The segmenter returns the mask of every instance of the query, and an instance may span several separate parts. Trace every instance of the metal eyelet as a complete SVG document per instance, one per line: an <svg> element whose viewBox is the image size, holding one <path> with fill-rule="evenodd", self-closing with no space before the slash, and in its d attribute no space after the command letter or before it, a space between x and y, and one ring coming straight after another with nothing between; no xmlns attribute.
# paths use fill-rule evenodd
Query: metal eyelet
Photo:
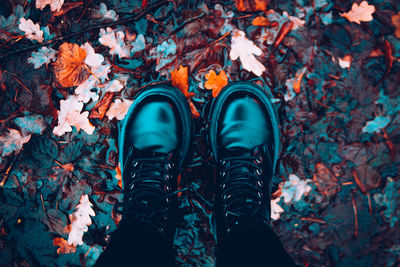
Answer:
<svg viewBox="0 0 400 267"><path fill-rule="evenodd" d="M168 163L167 166L168 169L170 169L174 167L174 164L172 163Z"/></svg>
<svg viewBox="0 0 400 267"><path fill-rule="evenodd" d="M260 188L263 184L263 182L262 181L258 181L257 183L259 187L260 185Z"/></svg>
<svg viewBox="0 0 400 267"><path fill-rule="evenodd" d="M262 170L258 169L255 170L257 171L255 171L257 175L261 175L262 174Z"/></svg>
<svg viewBox="0 0 400 267"><path fill-rule="evenodd" d="M137 161L133 161L133 167L135 167L139 164L138 163Z"/></svg>
<svg viewBox="0 0 400 267"><path fill-rule="evenodd" d="M256 161L259 165L263 160L263 159L261 155L259 155L256 157Z"/></svg>
<svg viewBox="0 0 400 267"><path fill-rule="evenodd" d="M225 184L222 184L222 189L226 188L225 187Z"/></svg>
<svg viewBox="0 0 400 267"><path fill-rule="evenodd" d="M220 175L224 177L226 173L227 172L224 171L220 172Z"/></svg>
<svg viewBox="0 0 400 267"><path fill-rule="evenodd" d="M258 192L258 196L261 198L262 197L262 193Z"/></svg>
<svg viewBox="0 0 400 267"><path fill-rule="evenodd" d="M166 190L169 191L170 191L170 187L168 186L166 186Z"/></svg>

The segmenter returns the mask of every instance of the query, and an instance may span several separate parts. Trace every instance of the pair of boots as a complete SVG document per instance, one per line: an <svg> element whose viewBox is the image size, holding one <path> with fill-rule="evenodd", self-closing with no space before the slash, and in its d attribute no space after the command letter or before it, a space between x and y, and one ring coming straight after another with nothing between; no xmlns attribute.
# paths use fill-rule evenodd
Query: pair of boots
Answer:
<svg viewBox="0 0 400 267"><path fill-rule="evenodd" d="M214 228L217 232L217 247L227 241L233 233L248 229L270 229L270 185L279 155L280 141L278 122L273 106L264 91L255 84L246 82L235 82L225 87L213 101L209 117L209 130L208 135L209 145L217 165L217 187L214 215ZM124 193L123 216L120 227L140 228L141 230L132 234L132 238L139 236L146 228L153 232L153 236L146 241L142 241L144 247L146 242L155 243L154 236L161 235L165 243L172 247L176 224L176 214L178 206L177 190L178 176L190 159L190 150L193 133L193 124L189 105L184 95L176 88L166 85L159 85L146 88L138 94L125 118L119 139L120 159ZM125 235L120 233L119 240ZM130 242L136 242L127 240L127 247ZM111 239L111 245L115 240ZM154 244L154 248L160 245Z"/></svg>

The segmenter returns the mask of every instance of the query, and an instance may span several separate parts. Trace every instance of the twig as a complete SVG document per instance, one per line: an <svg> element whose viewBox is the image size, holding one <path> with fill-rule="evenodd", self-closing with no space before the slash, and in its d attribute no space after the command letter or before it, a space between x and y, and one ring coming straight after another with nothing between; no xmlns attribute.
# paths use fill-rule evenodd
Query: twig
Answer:
<svg viewBox="0 0 400 267"><path fill-rule="evenodd" d="M49 225L51 226L51 231L54 231L54 228L52 223L48 215L45 207L43 198L42 193L40 193L41 201L43 209L48 221L49 221Z"/></svg>
<svg viewBox="0 0 400 267"><path fill-rule="evenodd" d="M271 48L267 57L267 59L270 59L272 54L274 51L279 45L283 40L284 38L289 32L293 26L295 24L291 21L289 22L285 22L282 26L277 35L274 41L271 46Z"/></svg>
<svg viewBox="0 0 400 267"><path fill-rule="evenodd" d="M0 69L0 72L3 72L8 74L12 76L20 85L32 95L32 91L23 83L22 82L21 80L16 74L3 69Z"/></svg>
<svg viewBox="0 0 400 267"><path fill-rule="evenodd" d="M316 222L325 224L326 222L326 221L314 218L301 217L300 219L302 220Z"/></svg>
<svg viewBox="0 0 400 267"><path fill-rule="evenodd" d="M20 151L18 153L13 159L11 163L7 169L4 176L3 177L0 183L0 187L3 187L8 178L11 171L15 163L19 157L19 156L23 150L23 146Z"/></svg>
<svg viewBox="0 0 400 267"><path fill-rule="evenodd" d="M102 28L111 27L129 22L134 21L139 19L152 10L168 2L164 0L158 2L146 9L139 13L117 21L108 23L97 24L80 31L55 38L42 43L25 47L20 49L16 49L5 54L0 56L0 60L1 60L11 55L17 54L23 52L28 51L60 41L64 41L73 37L78 36L91 31Z"/></svg>
<svg viewBox="0 0 400 267"><path fill-rule="evenodd" d="M183 27L192 22L205 16L205 13L201 13L201 14L195 17L190 18L185 21L175 29L171 32L168 34L171 35L175 33L180 31Z"/></svg>
<svg viewBox="0 0 400 267"><path fill-rule="evenodd" d="M372 210L371 199L370 194L371 193L367 192L368 202L369 209L369 213L372 214Z"/></svg>
<svg viewBox="0 0 400 267"><path fill-rule="evenodd" d="M82 13L78 19L77 18L76 23L79 23L80 21L86 13L89 7L89 5L94 1L92 0L88 0L86 5Z"/></svg>
<svg viewBox="0 0 400 267"><path fill-rule="evenodd" d="M358 235L358 220L357 209L355 200L354 195L353 193L351 196L352 197L352 201L354 213L355 219L355 232L354 234L356 238Z"/></svg>

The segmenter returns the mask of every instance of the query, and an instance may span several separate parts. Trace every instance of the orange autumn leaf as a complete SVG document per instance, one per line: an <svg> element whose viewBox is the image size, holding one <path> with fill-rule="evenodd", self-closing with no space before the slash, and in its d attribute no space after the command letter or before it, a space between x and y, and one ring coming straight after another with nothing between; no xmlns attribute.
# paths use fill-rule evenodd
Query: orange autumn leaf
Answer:
<svg viewBox="0 0 400 267"><path fill-rule="evenodd" d="M211 90L212 90L212 97L216 97L223 87L227 85L228 81L227 76L224 70L223 70L217 75L215 71L214 70L210 70L206 75L205 73L205 77L207 80L204 84L205 88Z"/></svg>
<svg viewBox="0 0 400 267"><path fill-rule="evenodd" d="M61 237L57 237L53 239L53 245L55 246L59 246L59 248L57 248L57 253L60 254L66 254L73 253L76 251L76 247L73 246L68 244L67 240Z"/></svg>
<svg viewBox="0 0 400 267"><path fill-rule="evenodd" d="M391 19L393 24L396 28L395 32L395 36L400 39L400 13L399 11L397 15L393 15Z"/></svg>
<svg viewBox="0 0 400 267"><path fill-rule="evenodd" d="M304 75L307 69L307 67L304 67L300 69L296 72L293 82L293 89L296 94L300 93L301 86L301 82Z"/></svg>
<svg viewBox="0 0 400 267"><path fill-rule="evenodd" d="M236 0L236 6L238 11L245 11L249 12L260 11L265 11L267 10L267 6L270 2L270 0Z"/></svg>
<svg viewBox="0 0 400 267"><path fill-rule="evenodd" d="M194 93L189 93L188 91L189 87L188 82L188 67L186 67L180 66L178 70L176 70L176 69L171 72L171 79L172 85L179 89L187 98L193 97Z"/></svg>
<svg viewBox="0 0 400 267"><path fill-rule="evenodd" d="M70 87L79 85L82 82L89 76L88 68L84 61L86 57L86 51L82 48L75 44L68 43L64 43L60 46L57 60L54 64L54 71L56 79L61 86L66 87Z"/></svg>
<svg viewBox="0 0 400 267"><path fill-rule="evenodd" d="M254 19L252 22L253 25L258 26L268 26L272 24L272 22L266 18L264 17L259 16L255 18Z"/></svg>
<svg viewBox="0 0 400 267"><path fill-rule="evenodd" d="M190 93L188 92L189 88L188 81L188 67L186 67L180 66L178 70L174 69L171 73L171 81L172 85L179 89L185 96L188 100L189 102L192 115L193 118L198 118L200 115L193 103L190 100L191 97L195 95L194 93Z"/></svg>

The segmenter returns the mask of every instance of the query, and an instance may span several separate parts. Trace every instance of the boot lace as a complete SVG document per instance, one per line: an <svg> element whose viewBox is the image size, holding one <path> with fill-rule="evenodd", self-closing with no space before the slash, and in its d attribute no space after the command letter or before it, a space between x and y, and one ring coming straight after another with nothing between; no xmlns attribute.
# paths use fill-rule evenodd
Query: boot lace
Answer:
<svg viewBox="0 0 400 267"><path fill-rule="evenodd" d="M220 184L222 201L224 212L224 216L228 226L227 231L229 232L234 224L238 224L237 219L250 218L255 218L259 216L263 219L266 215L262 215L264 199L262 187L264 182L263 170L260 164L263 159L259 156L233 156L231 157L226 157L220 162L221 170L220 174L223 179Z"/></svg>
<svg viewBox="0 0 400 267"><path fill-rule="evenodd" d="M124 216L130 220L140 220L148 222L164 232L168 215L168 204L171 200L172 196L178 192L173 192L170 183L172 169L175 165L164 155L158 155L154 154L150 156L137 157L133 160L129 161L128 165L125 165L127 178L128 182L124 186L125 201Z"/></svg>

